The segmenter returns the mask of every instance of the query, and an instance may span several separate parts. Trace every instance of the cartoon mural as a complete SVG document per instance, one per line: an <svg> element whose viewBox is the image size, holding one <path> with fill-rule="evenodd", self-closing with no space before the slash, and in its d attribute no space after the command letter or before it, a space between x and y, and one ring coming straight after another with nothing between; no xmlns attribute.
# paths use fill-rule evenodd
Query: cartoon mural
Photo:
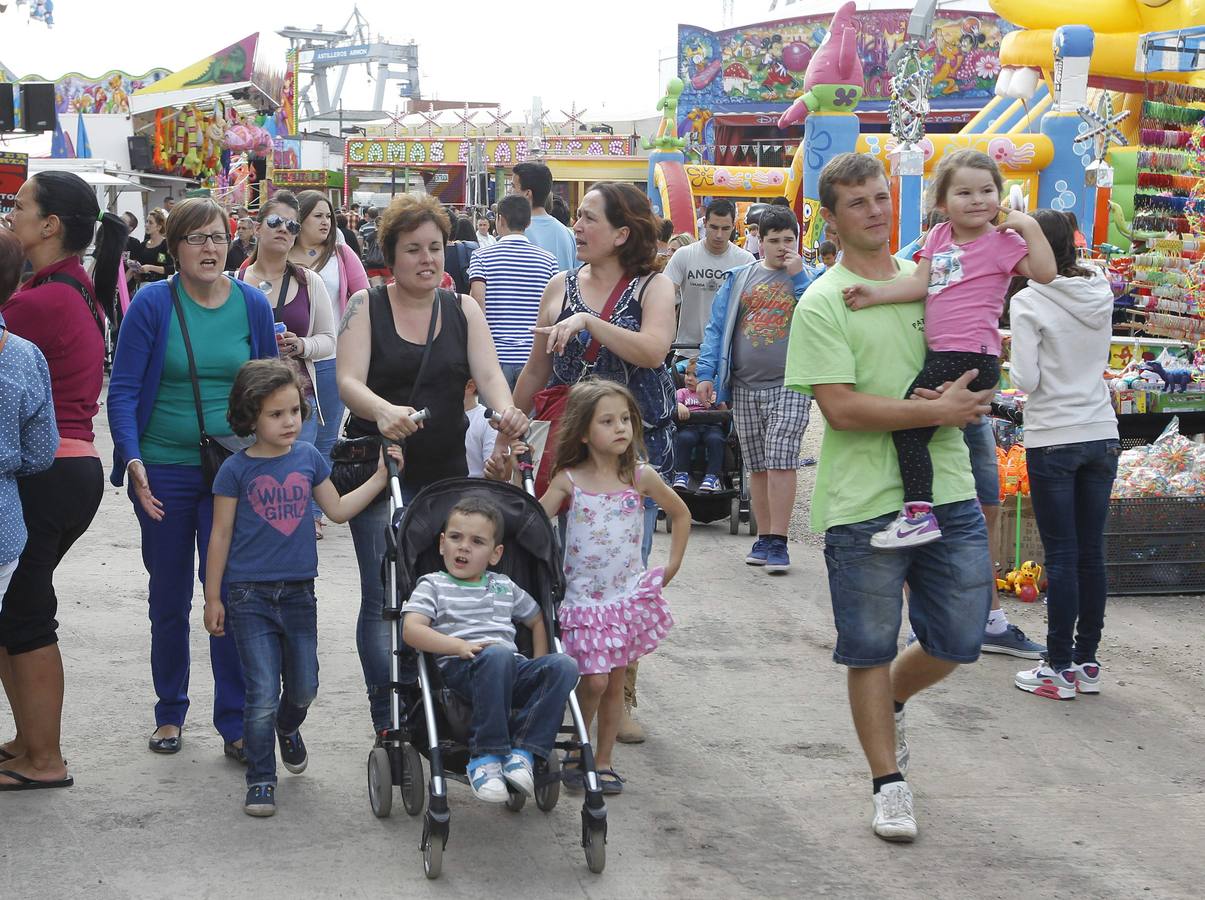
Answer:
<svg viewBox="0 0 1205 900"><path fill-rule="evenodd" d="M679 73L686 85L680 100L680 132L698 134L699 109L719 113L781 112L804 91L804 78L809 62L827 33L831 13L779 20L715 32L689 25L679 25ZM923 65L933 72L933 110L976 110L993 95L1001 40L1014 27L991 13L967 13L942 8L934 18L934 39L922 52ZM890 98L889 56L904 42L908 10L857 11L853 18L866 86L861 108L872 110L886 109Z"/></svg>
<svg viewBox="0 0 1205 900"><path fill-rule="evenodd" d="M22 77L20 82L38 82L55 81L56 113L129 114L129 95L134 91L155 83L171 74L168 69L156 68L139 77L119 70L112 70L98 77L92 77L73 72L56 79L49 79L36 74Z"/></svg>

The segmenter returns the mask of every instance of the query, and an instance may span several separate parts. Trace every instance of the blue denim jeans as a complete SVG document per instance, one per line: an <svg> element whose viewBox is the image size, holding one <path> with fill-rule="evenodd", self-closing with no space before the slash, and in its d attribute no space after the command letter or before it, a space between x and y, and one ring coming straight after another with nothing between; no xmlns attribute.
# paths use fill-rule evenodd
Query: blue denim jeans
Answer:
<svg viewBox="0 0 1205 900"><path fill-rule="evenodd" d="M318 423L315 415L316 430L311 442L329 463L331 450L340 432L345 407L339 396L336 377L336 359L331 359L314 362L318 394L322 405L323 423ZM313 512L314 518L319 518L322 513L315 502Z"/></svg>
<svg viewBox="0 0 1205 900"><path fill-rule="evenodd" d="M999 468L997 460L995 433L985 417L981 422L968 424L963 429L964 441L969 449L971 466L977 497L981 506L1000 506Z"/></svg>
<svg viewBox="0 0 1205 900"><path fill-rule="evenodd" d="M873 667L887 664L896 656L902 616L902 592L905 581L910 587L908 610L910 624L924 650L931 656L957 663L970 663L978 659L990 606L990 564L985 520L976 501L970 500L934 507L944 537L926 545L887 552L870 547L870 537L888 525L897 513L889 513L863 522L831 527L825 534L825 553L833 612L838 635L833 661L852 667Z"/></svg>
<svg viewBox="0 0 1205 900"><path fill-rule="evenodd" d="M692 469L692 458L696 448L701 443L705 449L705 471L707 475L719 476L722 472L727 438L724 428L718 425L687 425L678 425L676 436L676 464L678 472L690 473Z"/></svg>
<svg viewBox="0 0 1205 900"><path fill-rule="evenodd" d="M205 484L200 466L146 465L150 488L163 505L164 517L158 521L151 520L128 488L141 530L142 559L149 577L150 658L153 682L158 701L155 707L156 725L183 726L189 706L190 653L189 622L196 577L204 584L214 496ZM231 636L208 638L214 686L213 725L226 741L236 741L243 737L244 686L237 650Z"/></svg>
<svg viewBox="0 0 1205 900"><path fill-rule="evenodd" d="M1055 669L1065 668L1071 663L1095 661L1103 626L1107 592L1103 534L1120 452L1119 440L1102 440L1029 449L1026 455L1036 522L1045 551L1048 619L1047 658Z"/></svg>
<svg viewBox="0 0 1205 900"><path fill-rule="evenodd" d="M576 661L564 654L550 654L534 659L528 659L501 645L494 644L485 648L471 660L451 659L440 662L440 670L448 687L472 705L470 756L505 755L512 749L520 749L542 758L549 756L564 715L565 705L578 680Z"/></svg>
<svg viewBox="0 0 1205 900"><path fill-rule="evenodd" d="M524 367L525 363L500 363L503 374L510 389L513 391L519 377Z"/></svg>
<svg viewBox="0 0 1205 900"><path fill-rule="evenodd" d="M389 504L387 500L379 500L349 521L359 572L361 595L361 605L357 623L356 642L367 691L374 730L378 732L390 727L389 685L390 681L391 624L383 618L385 587L382 578L382 563L385 552L385 535L389 520ZM403 489L403 503L409 503L417 491ZM417 674L410 670L403 680L413 680Z"/></svg>
<svg viewBox="0 0 1205 900"><path fill-rule="evenodd" d="M307 581L237 582L229 585L225 603L227 624L237 647L246 686L244 714L244 736L248 765L246 780L248 785L276 784L276 732L290 735L299 729L318 690L316 603L312 579Z"/></svg>

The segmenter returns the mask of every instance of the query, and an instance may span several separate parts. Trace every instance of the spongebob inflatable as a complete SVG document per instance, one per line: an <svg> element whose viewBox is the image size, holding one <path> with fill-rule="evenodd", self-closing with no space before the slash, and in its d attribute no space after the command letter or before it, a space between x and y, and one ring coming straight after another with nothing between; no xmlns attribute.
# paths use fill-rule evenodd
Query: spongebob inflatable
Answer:
<svg viewBox="0 0 1205 900"><path fill-rule="evenodd" d="M1096 35L1090 66L1093 83L1115 90L1136 90L1142 76L1134 70L1141 35L1151 32L1169 31L1205 24L1205 0L1068 0L1055 4L1038 3L1033 0L989 0L991 7L998 15L1025 29L1008 34L1001 45L1001 83L1006 84L1027 68L1051 72L1054 66L1053 37L1056 28L1069 23L1089 25ZM1160 74L1161 79L1205 87L1205 72Z"/></svg>

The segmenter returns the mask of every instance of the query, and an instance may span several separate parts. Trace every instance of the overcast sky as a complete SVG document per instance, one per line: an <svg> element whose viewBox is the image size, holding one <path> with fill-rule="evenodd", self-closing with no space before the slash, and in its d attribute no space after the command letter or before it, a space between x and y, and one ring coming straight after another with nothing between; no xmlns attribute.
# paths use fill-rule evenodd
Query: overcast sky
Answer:
<svg viewBox="0 0 1205 900"><path fill-rule="evenodd" d="M658 58L674 56L678 22L718 28L723 17L724 0L522 0L518 3L480 0L406 0L359 0L358 7L377 34L392 42L418 42L423 94L441 99L496 101L520 114L537 94L554 114L574 102L588 109L591 119L654 115L658 92ZM0 61L20 76L36 73L51 80L73 70L93 77L115 67L137 75L157 66L177 70L257 30L269 34L284 26L342 28L354 4L349 0L290 0L281 4L228 0L182 3L177 0L55 0L55 28L25 21L26 13L9 0L8 12L0 15ZM837 0L779 0L776 12L770 13L771 0L735 0L735 23L741 24L835 9ZM363 65L350 71L345 92L345 106L369 105L372 93ZM386 92L386 108L397 102L396 88ZM911 6L909 0L888 5L879 0L874 5Z"/></svg>

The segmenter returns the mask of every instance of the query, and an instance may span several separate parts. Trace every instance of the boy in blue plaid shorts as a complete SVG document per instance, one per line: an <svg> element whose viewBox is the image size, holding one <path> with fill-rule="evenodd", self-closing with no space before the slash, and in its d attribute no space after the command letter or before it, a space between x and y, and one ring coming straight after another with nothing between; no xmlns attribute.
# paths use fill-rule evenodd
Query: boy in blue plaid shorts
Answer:
<svg viewBox="0 0 1205 900"><path fill-rule="evenodd" d="M747 564L765 567L772 575L788 572L787 532L796 493L796 477L801 441L809 420L810 398L783 387L789 332L796 302L820 272L805 266L798 252L798 222L787 207L770 207L760 218L762 260L728 271L712 307L698 361L698 396L703 402L730 401L745 467L750 471L750 496L754 514L762 531L746 559Z"/></svg>

